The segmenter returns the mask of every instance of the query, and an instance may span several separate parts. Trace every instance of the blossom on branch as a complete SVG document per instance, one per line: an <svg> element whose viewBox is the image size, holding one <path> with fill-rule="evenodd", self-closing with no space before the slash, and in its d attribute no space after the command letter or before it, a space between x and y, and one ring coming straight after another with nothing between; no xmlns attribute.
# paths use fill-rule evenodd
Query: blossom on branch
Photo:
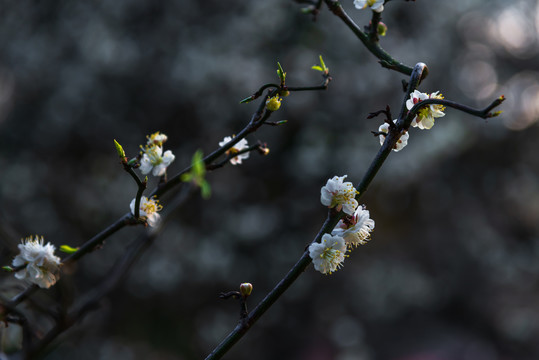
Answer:
<svg viewBox="0 0 539 360"><path fill-rule="evenodd" d="M352 215L359 204L355 198L355 196L360 193L356 190L351 182L343 182L347 175L341 177L335 176L327 181L327 184L321 188L321 202L322 204L331 208L335 207L337 211L343 210L347 214Z"/></svg>
<svg viewBox="0 0 539 360"><path fill-rule="evenodd" d="M147 145L157 145L162 147L164 142L166 142L168 138L165 134L162 134L158 131L150 135L146 136L148 140L147 143Z"/></svg>
<svg viewBox="0 0 539 360"><path fill-rule="evenodd" d="M155 143L150 145L146 145L143 149L142 157L140 161L140 169L143 174L147 174L151 172L155 176L162 176L166 173L166 168L174 161L175 157L172 152L168 149L163 155L163 148Z"/></svg>
<svg viewBox="0 0 539 360"><path fill-rule="evenodd" d="M248 143L246 139L242 139L231 148L226 151L226 155L232 155L236 154L241 151L248 148ZM242 164L242 160L249 158L250 152L245 152L234 157L229 160L232 165ZM222 147L232 140L234 136L233 137L227 136L218 145Z"/></svg>
<svg viewBox="0 0 539 360"><path fill-rule="evenodd" d="M44 238L36 235L35 239L31 236L26 238L22 243L18 245L20 252L13 260L12 265L16 267L26 266L15 273L15 277L21 280L25 280L35 284L42 288L48 288L55 284L59 277L60 258L54 255L55 247L51 243L44 244Z"/></svg>
<svg viewBox="0 0 539 360"><path fill-rule="evenodd" d="M419 109L415 118L411 124L414 127L418 127L421 129L430 129L434 124L435 118L446 116L444 112L445 108L443 105L436 104L432 104L423 107ZM406 105L408 110L412 109L413 106L422 101L428 99L443 99L443 95L438 93L438 91L430 94L423 93L418 91L419 90L414 90L414 92L410 94L410 99L407 100Z"/></svg>
<svg viewBox="0 0 539 360"><path fill-rule="evenodd" d="M139 208L140 217L146 220L147 224L152 227L154 227L158 225L160 221L160 214L158 214L158 211L162 210L162 205L159 204L159 201L153 198L147 198L146 196L142 196L140 202L140 210ZM131 201L130 205L131 213L135 216L135 208L136 198Z"/></svg>
<svg viewBox="0 0 539 360"><path fill-rule="evenodd" d="M366 244L369 239L370 241L370 234L373 230L375 226L375 222L370 217L369 211L363 206L359 206L356 210L353 215L349 215L340 220L331 234L343 237L347 246L350 247L355 247Z"/></svg>
<svg viewBox="0 0 539 360"><path fill-rule="evenodd" d="M274 96L272 97L267 99L266 102L266 108L270 111L276 111L281 107L281 103L282 99L278 96Z"/></svg>
<svg viewBox="0 0 539 360"><path fill-rule="evenodd" d="M309 255L311 258L315 269L324 274L330 274L343 266L345 255L347 248L344 239L339 236L333 236L329 234L324 234L320 243L313 242L309 247Z"/></svg>
<svg viewBox="0 0 539 360"><path fill-rule="evenodd" d="M384 9L384 0L354 0L354 5L356 8L361 10L370 7L372 11L378 12L382 12Z"/></svg>
<svg viewBox="0 0 539 360"><path fill-rule="evenodd" d="M392 150L396 152L400 151L401 150L406 146L409 138L409 133L405 131L404 130L399 139ZM379 134L380 146L381 144L382 146L385 141L386 135L383 134L388 134L389 130L389 123L385 123L380 126L378 130ZM396 119L392 122L396 123Z"/></svg>

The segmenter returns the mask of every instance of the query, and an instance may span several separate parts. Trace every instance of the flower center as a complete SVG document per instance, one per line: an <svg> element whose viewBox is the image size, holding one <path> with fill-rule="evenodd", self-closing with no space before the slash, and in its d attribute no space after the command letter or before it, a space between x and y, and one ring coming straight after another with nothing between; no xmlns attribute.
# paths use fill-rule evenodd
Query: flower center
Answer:
<svg viewBox="0 0 539 360"><path fill-rule="evenodd" d="M323 259L327 262L335 266L336 267L340 267L341 260L340 262L341 251L328 247L326 247L324 251L320 256Z"/></svg>
<svg viewBox="0 0 539 360"><path fill-rule="evenodd" d="M156 212L160 211L162 208L162 207L159 203L158 205L158 200L154 200L152 199L143 204L142 204L141 208L145 213L149 215Z"/></svg>
<svg viewBox="0 0 539 360"><path fill-rule="evenodd" d="M150 160L151 164L155 166L160 164L163 162L163 158L160 155L157 150L157 146L153 145L155 146L146 146L145 151Z"/></svg>

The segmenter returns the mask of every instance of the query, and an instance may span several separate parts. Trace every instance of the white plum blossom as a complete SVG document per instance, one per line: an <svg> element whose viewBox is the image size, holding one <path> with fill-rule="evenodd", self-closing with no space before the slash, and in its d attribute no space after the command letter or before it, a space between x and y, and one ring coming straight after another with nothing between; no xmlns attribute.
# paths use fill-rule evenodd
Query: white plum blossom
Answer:
<svg viewBox="0 0 539 360"><path fill-rule="evenodd" d="M344 239L339 236L333 236L329 234L324 234L320 243L314 242L309 246L309 256L311 257L315 270L316 270L324 274L330 274L339 268L342 267L347 249Z"/></svg>
<svg viewBox="0 0 539 360"><path fill-rule="evenodd" d="M370 234L373 230L375 226L375 222L370 217L369 211L363 206L359 206L353 215L343 217L332 232L332 235L342 236L347 246L350 247L355 247L366 244L369 239L370 241Z"/></svg>
<svg viewBox="0 0 539 360"><path fill-rule="evenodd" d="M59 274L60 258L54 255L55 247L51 243L44 244L43 236L40 237L36 235L34 239L32 236L26 238L22 243L18 245L20 252L13 260L12 265L15 267L25 266L15 273L15 277L21 280L25 280L37 285L42 288L48 288L55 284L59 278Z"/></svg>
<svg viewBox="0 0 539 360"><path fill-rule="evenodd" d="M351 182L343 182L347 175L341 177L335 176L327 181L327 184L321 188L321 203L330 208L336 207L337 211L343 210L347 214L352 215L359 204L355 198L355 197L359 192L356 190Z"/></svg>
<svg viewBox="0 0 539 360"><path fill-rule="evenodd" d="M434 124L435 118L446 116L444 112L445 108L443 105L437 104L430 104L419 109L415 118L411 124L414 127L418 127L421 129L431 129ZM437 91L433 93L429 94L424 93L414 90L414 92L410 94L410 99L407 100L406 105L408 110L412 109L413 106L422 101L428 99L443 99L443 95Z"/></svg>
<svg viewBox="0 0 539 360"><path fill-rule="evenodd" d="M165 173L168 166L174 161L175 157L172 152L168 149L163 155L163 148L158 145L153 144L151 145L147 145L143 148L143 152L142 157L140 161L140 169L143 174L147 174L151 172L155 176L163 176Z"/></svg>
<svg viewBox="0 0 539 360"><path fill-rule="evenodd" d="M356 8L361 10L370 7L372 11L378 12L382 12L384 9L384 0L354 0L354 5Z"/></svg>
<svg viewBox="0 0 539 360"><path fill-rule="evenodd" d="M396 152L397 152L403 149L407 144L409 138L409 134L407 131L403 131L399 139L392 150ZM378 130L379 134L380 146L381 144L382 146L385 141L386 136L383 134L388 134L389 130L389 123L385 123L380 126ZM392 122L396 123L396 119Z"/></svg>
<svg viewBox="0 0 539 360"><path fill-rule="evenodd" d="M232 147L226 151L226 155L232 155L236 154L241 151L248 148L248 143L246 139L242 139ZM248 159L250 154L249 151L245 153L241 154L230 159L230 163L233 165L242 164L242 160ZM228 136L223 139L223 141L219 142L219 146L223 146L232 140L234 136L232 137Z"/></svg>
<svg viewBox="0 0 539 360"><path fill-rule="evenodd" d="M141 218L145 218L149 226L154 227L158 225L161 219L158 213L162 208L162 205L159 204L159 201L152 198L147 198L146 196L142 196L140 202L140 207L139 214ZM130 206L131 212L134 216L135 212L135 206L136 198L131 201Z"/></svg>
<svg viewBox="0 0 539 360"><path fill-rule="evenodd" d="M147 145L157 145L162 147L163 143L167 141L168 137L164 134L161 134L159 131L147 136L146 136L148 140L147 143Z"/></svg>

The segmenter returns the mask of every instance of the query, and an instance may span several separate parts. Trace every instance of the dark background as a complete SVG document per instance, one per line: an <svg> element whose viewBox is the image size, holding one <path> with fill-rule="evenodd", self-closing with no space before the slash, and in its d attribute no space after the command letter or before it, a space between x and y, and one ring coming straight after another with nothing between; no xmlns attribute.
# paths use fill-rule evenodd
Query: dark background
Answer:
<svg viewBox="0 0 539 360"><path fill-rule="evenodd" d="M201 359L237 324L239 308L233 301L218 300L217 295L249 280L255 287L249 303L253 308L290 268L316 234L327 213L319 201L320 187L332 176L345 174L357 185L380 144L369 132L377 129L383 119L366 119L367 114L390 105L396 115L402 103L402 75L383 69L341 21L323 7L317 22L300 13L301 6L291 1L14 1L0 0L0 245L2 265L10 264L21 238L37 233L56 245L78 246L127 212L137 186L118 163L112 139L117 139L133 157L147 134L160 130L170 137L165 147L177 156L168 174L182 170L198 148L209 154L223 138L240 131L258 104L238 104L265 82L276 82L276 61L284 66L289 86L316 85L322 78L310 68L322 53L334 79L327 92L292 93L272 120L290 120L284 127L266 127L248 137L249 143L267 142L272 152L266 158L254 153L242 166L228 166L208 175L214 193L207 202L195 195L181 208L167 212L168 195L161 199L166 217L161 235L124 282L91 314L59 340L46 359ZM451 359L539 359L539 158L537 154L539 107L539 7L535 1L420 1L390 1L382 15L390 30L380 43L391 55L411 66L420 61L429 65L430 75L419 89L425 92L441 91L446 98L481 108L503 93L507 98L501 116L486 121L449 109L430 131L411 130L408 147L391 155L363 199L377 225L370 243L352 252L341 270L327 277L309 268L225 358L232 359L440 360ZM60 290L78 299L109 276L111 267L143 228L126 228L108 240L103 249L82 259L74 273L65 275L58 285L33 297L44 304L52 303ZM4 330L3 351L12 352L20 340L17 326ZM2 275L2 296L13 296L21 287L11 274ZM371 12L355 10L350 0L342 4L360 26L367 25ZM51 320L41 316L30 319L45 332Z"/></svg>

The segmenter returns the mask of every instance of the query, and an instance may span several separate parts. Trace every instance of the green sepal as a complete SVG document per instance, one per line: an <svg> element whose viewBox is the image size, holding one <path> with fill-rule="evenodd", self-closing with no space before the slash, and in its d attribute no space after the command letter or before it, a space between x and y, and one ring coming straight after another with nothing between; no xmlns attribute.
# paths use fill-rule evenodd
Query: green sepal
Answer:
<svg viewBox="0 0 539 360"><path fill-rule="evenodd" d="M7 272L13 272L14 270L12 267L8 266L3 266L2 269L3 270Z"/></svg>
<svg viewBox="0 0 539 360"><path fill-rule="evenodd" d="M135 158L131 158L133 159L130 159L127 163L128 166L132 167L137 164L137 159Z"/></svg>

